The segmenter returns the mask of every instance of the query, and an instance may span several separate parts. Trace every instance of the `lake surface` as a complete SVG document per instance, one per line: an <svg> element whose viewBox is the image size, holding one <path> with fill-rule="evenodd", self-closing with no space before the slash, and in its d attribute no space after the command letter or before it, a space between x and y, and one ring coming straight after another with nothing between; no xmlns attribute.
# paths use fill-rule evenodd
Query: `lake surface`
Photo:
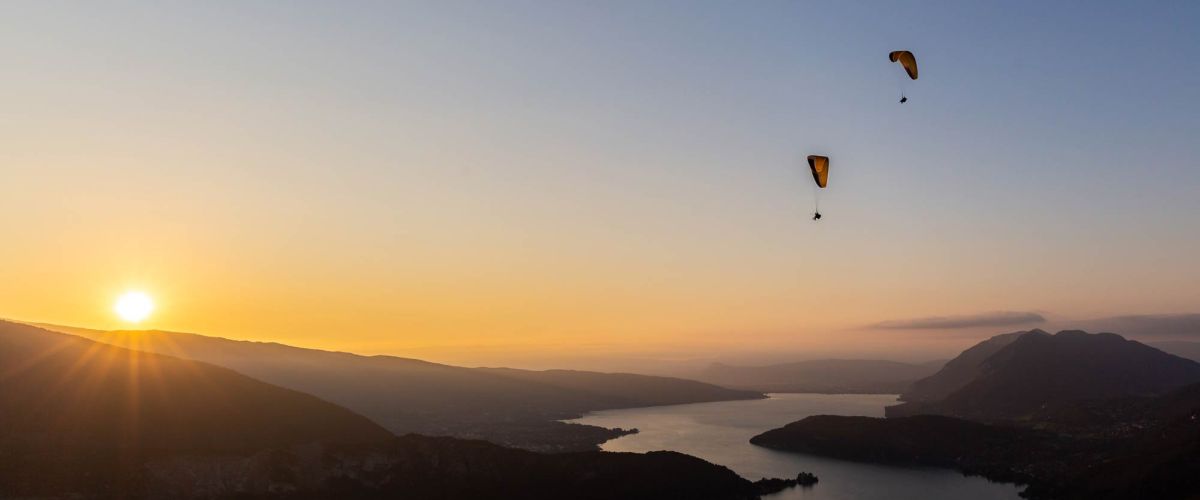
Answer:
<svg viewBox="0 0 1200 500"><path fill-rule="evenodd" d="M883 407L895 403L896 396L878 395L771 394L769 399L652 407L594 412L572 422L608 427L637 428L641 432L608 441L601 446L605 451L638 452L669 450L685 453L728 467L746 479L755 480L765 477L793 478L802 470L819 476L819 483L811 488L797 487L769 497L773 500L792 499L817 500L902 500L1019 499L1017 485L990 482L980 477L968 477L947 469L894 467L851 462L802 454L776 451L749 444L750 437L811 415L826 414L883 417Z"/></svg>

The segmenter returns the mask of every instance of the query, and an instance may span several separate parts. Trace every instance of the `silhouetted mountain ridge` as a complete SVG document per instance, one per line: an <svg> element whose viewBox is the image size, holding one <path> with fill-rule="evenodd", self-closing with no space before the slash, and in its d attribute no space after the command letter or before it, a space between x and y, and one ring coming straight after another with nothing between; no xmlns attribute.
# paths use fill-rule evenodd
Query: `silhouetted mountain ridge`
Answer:
<svg viewBox="0 0 1200 500"><path fill-rule="evenodd" d="M696 375L695 379L726 387L764 392L851 393L886 394L898 394L915 381L937 372L943 362L933 362L917 364L882 360L832 359L821 359L761 366L734 366L715 362Z"/></svg>
<svg viewBox="0 0 1200 500"><path fill-rule="evenodd" d="M41 439L58 441L62 446L92 446L106 449L133 446L167 451L180 450L245 451L317 441L376 441L393 435L370 420L308 394L267 384L233 371L205 363L126 349L14 323L0 321L0 406L5 424L0 431L7 439L37 435Z"/></svg>
<svg viewBox="0 0 1200 500"><path fill-rule="evenodd" d="M746 500L758 498L759 487L725 468L682 454L663 451L645 454L592 452L546 455L475 441L410 435L398 438L364 417L314 397L258 381L225 368L159 354L136 351L14 323L0 322L0 498L151 499L273 498L552 499L638 499L683 498Z"/></svg>
<svg viewBox="0 0 1200 500"><path fill-rule="evenodd" d="M621 433L596 427L558 422L596 410L764 397L760 393L728 389L698 382L667 377L560 370L540 371L459 367L394 356L370 356L295 347L282 344L242 341L185 333L154 331L101 331L67 327L51 327L109 344L207 362L229 368L266 382L310 393L370 417L396 434L415 433L490 440L495 443L541 451L574 451L597 449L598 444Z"/></svg>
<svg viewBox="0 0 1200 500"><path fill-rule="evenodd" d="M392 438L392 434L366 418L312 396L267 384L224 368L168 356L129 350L15 323L0 321L0 484L0 498L27 492L62 493L76 489L93 492L120 487L128 469L149 458L178 454L249 454L267 448L318 442L373 442Z"/></svg>
<svg viewBox="0 0 1200 500"><path fill-rule="evenodd" d="M1038 331L1021 334L1015 337L1002 336L1005 345L974 365L974 377L940 400L904 404L888 408L889 417L930 413L985 420L1023 418L1047 404L1068 401L1162 394L1191 383L1200 382L1200 363L1177 357L1112 333L1091 334L1076 330L1066 330L1053 335ZM947 368L930 378L950 379L945 373L976 360L959 358L947 364ZM970 349L963 354L975 354Z"/></svg>
<svg viewBox="0 0 1200 500"><path fill-rule="evenodd" d="M925 378L917 380L900 395L900 400L918 402L940 400L964 386L981 373L983 364L986 359L1021 336L1026 334L1050 335L1039 328L1025 332L1019 332L997 335L977 344L946 363L940 370Z"/></svg>

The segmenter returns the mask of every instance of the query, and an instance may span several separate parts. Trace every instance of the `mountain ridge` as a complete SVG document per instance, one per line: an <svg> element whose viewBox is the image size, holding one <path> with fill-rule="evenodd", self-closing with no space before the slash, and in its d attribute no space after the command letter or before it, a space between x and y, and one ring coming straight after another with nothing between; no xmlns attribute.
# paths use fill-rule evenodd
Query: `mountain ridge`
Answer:
<svg viewBox="0 0 1200 500"><path fill-rule="evenodd" d="M927 413L948 415L980 420L1021 418L1050 403L1087 399L1099 399L1162 394L1188 384L1200 382L1200 363L1178 357L1113 333L1090 334L1080 330L1063 330L1053 335L1037 330L1014 336L1010 334L991 338L979 345L987 345L998 339L1004 344L967 370L960 370L960 366L976 362L976 345L929 379L942 378L948 373L973 372L973 377L962 381L957 389L938 400L918 400L887 408L887 416L901 416Z"/></svg>
<svg viewBox="0 0 1200 500"><path fill-rule="evenodd" d="M488 440L500 444L543 452L597 450L599 443L620 435L621 431L561 422L595 410L765 397L761 393L728 389L685 379L641 375L557 370L543 371L460 367L386 355L366 356L350 353L289 346L285 344L242 341L189 333L154 331L106 331L61 326L66 332L105 343L203 361L228 368L264 381L316 395L367 416L398 435L409 433Z"/></svg>
<svg viewBox="0 0 1200 500"><path fill-rule="evenodd" d="M936 372L943 362L909 363L887 360L865 359L817 359L757 366L743 366L720 363L713 363L695 375L695 379L726 387L767 392L850 393L865 394L897 394L914 382Z"/></svg>
<svg viewBox="0 0 1200 500"><path fill-rule="evenodd" d="M393 438L392 434L369 419L311 395L261 382L226 368L158 354L135 351L25 325L0 321L0 444L0 498L38 492L64 496L73 490L110 491L116 498L138 474L138 464L152 458L182 453L206 455L247 455L266 448L317 443L366 443Z"/></svg>
<svg viewBox="0 0 1200 500"><path fill-rule="evenodd" d="M907 389L900 394L900 400L917 402L939 400L959 389L980 372L983 361L1024 334L1049 334L1041 329L1028 330L997 335L983 341L965 350L954 358L946 362L941 369L928 377L914 381Z"/></svg>
<svg viewBox="0 0 1200 500"><path fill-rule="evenodd" d="M551 455L502 447L488 442L410 435L397 437L364 417L313 396L262 382L228 369L193 360L132 350L21 324L0 322L0 491L0 498L158 499L399 498L438 498L449 500L520 498L540 499L577 498L598 500L676 498L753 500L766 490L727 469L691 456L670 452L639 454L596 451Z"/></svg>

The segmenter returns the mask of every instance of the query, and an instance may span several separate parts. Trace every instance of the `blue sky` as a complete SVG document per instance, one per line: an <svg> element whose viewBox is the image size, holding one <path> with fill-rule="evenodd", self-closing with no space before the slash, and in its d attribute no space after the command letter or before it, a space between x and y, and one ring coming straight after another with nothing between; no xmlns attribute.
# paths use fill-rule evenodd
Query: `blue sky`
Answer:
<svg viewBox="0 0 1200 500"><path fill-rule="evenodd" d="M86 269L92 283L147 283L184 299L160 326L231 331L237 335L321 341L317 331L344 324L365 332L356 347L386 351L429 344L418 332L433 329L463 345L485 342L517 346L546 340L624 345L650 336L666 344L690 337L715 342L734 333L758 346L811 338L895 319L1025 310L1060 318L1193 311L1200 292L1200 52L1200 4L1191 2L513 2L105 2L7 2L0 6L0 57L5 63L0 192L5 226L28 237L0 252L9 263L41 259L47 246L93 247L89 255L65 252L38 271L10 271L9 280L46 280L41 296L14 286L0 293L17 317L49 320L109 290L99 284L75 296L58 292ZM809 222L814 196L802 158L815 153L832 157L830 187L821 194L822 222ZM885 55L894 49L913 50L921 66L921 80L906 83ZM216 256L211 282L181 271L200 256ZM239 295L273 305L256 308L217 292L219 278L238 282ZM100 313L66 318L95 324ZM901 84L911 100L897 104ZM322 294L294 292L308 284Z"/></svg>

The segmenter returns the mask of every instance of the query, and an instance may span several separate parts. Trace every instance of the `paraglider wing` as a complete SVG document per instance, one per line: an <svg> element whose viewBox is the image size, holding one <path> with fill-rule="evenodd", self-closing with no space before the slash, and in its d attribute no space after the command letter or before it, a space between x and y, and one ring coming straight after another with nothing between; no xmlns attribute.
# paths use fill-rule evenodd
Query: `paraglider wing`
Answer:
<svg viewBox="0 0 1200 500"><path fill-rule="evenodd" d="M916 80L918 77L918 70L915 56L909 51L894 51L889 54L889 60L893 62L897 62L901 65L912 80Z"/></svg>
<svg viewBox="0 0 1200 500"><path fill-rule="evenodd" d="M824 156L812 155L806 157L814 179L817 185L821 188L825 188L827 185L829 166L829 158Z"/></svg>

